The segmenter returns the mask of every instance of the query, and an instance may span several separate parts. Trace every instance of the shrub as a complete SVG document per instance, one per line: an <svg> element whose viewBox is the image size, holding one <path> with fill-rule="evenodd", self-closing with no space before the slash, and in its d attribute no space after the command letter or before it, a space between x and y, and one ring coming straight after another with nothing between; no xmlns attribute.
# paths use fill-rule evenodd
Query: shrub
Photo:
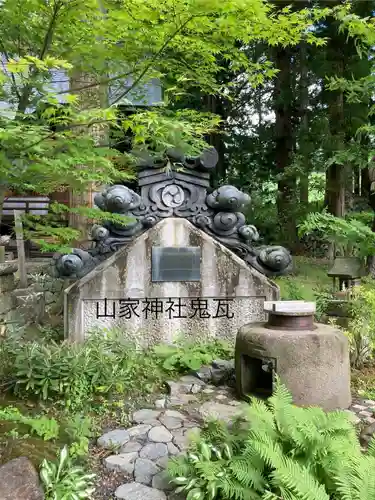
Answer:
<svg viewBox="0 0 375 500"><path fill-rule="evenodd" d="M154 348L155 355L163 361L162 366L164 370L171 371L175 370L181 372L199 369L202 365L209 364L216 359L229 359L233 357L233 347L228 343L214 339L214 340L203 343L177 341L175 345L170 345L160 344Z"/></svg>
<svg viewBox="0 0 375 500"><path fill-rule="evenodd" d="M170 460L168 470L173 482L178 486L177 490L187 495L187 500L243 500L247 499L278 500L282 499L309 500L373 500L375 496L375 447L371 442L367 454L362 453L354 425L346 412L340 411L326 413L320 408L300 408L293 405L291 395L277 380L275 394L266 402L254 398L244 411L245 421L233 421L231 426L215 421L208 422L200 434L194 438L186 455Z"/></svg>
<svg viewBox="0 0 375 500"><path fill-rule="evenodd" d="M349 339L351 350L351 362L353 367L360 368L364 366L364 364L372 359L375 345L375 287L372 280L362 282L361 286L356 287L351 299L349 306L351 317L346 333Z"/></svg>
<svg viewBox="0 0 375 500"><path fill-rule="evenodd" d="M85 473L84 469L74 465L69 456L68 448L65 446L60 452L57 463L45 460L42 463L40 470L40 476L44 490L46 500L61 500L90 499L94 491L93 482L95 475Z"/></svg>
<svg viewBox="0 0 375 500"><path fill-rule="evenodd" d="M144 393L151 392L157 383L162 383L158 360L151 354L145 357L143 352L130 345L116 332L112 332L105 336L101 334L94 334L83 344L74 344L66 342L56 343L49 341L20 342L18 338L9 337L0 344L0 371L2 384L18 396L36 396L44 400L63 401L65 406L72 410L78 410L85 406L94 403L96 398L116 393Z"/></svg>

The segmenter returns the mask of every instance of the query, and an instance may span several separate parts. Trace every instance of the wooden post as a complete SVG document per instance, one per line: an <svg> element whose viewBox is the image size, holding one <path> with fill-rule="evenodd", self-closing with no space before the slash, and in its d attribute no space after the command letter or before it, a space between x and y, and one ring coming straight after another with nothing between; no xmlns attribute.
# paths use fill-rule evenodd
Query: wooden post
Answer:
<svg viewBox="0 0 375 500"><path fill-rule="evenodd" d="M21 215L19 211L14 210L14 216L16 237L18 261L18 267L20 283L20 288L27 288L27 276L26 269L25 252L23 234L23 229Z"/></svg>
<svg viewBox="0 0 375 500"><path fill-rule="evenodd" d="M0 246L0 263L4 263L5 261L5 246Z"/></svg>

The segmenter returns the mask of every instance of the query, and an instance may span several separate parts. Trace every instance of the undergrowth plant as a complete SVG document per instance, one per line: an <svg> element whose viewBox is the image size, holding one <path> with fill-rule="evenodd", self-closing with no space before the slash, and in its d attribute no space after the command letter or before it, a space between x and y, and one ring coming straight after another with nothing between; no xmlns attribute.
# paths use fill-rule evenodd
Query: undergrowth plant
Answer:
<svg viewBox="0 0 375 500"><path fill-rule="evenodd" d="M57 421L53 418L49 418L46 416L24 416L17 407L9 406L4 408L0 408L0 421L12 422L15 424L21 424L29 427L30 433L42 438L46 441L56 439L59 435L60 427Z"/></svg>
<svg viewBox="0 0 375 500"><path fill-rule="evenodd" d="M43 460L40 470L40 476L45 494L45 500L76 500L80 499L84 500L92 498L92 495L95 490L93 486L93 481L96 475L86 473L83 467L75 466L69 454L67 446L60 450L57 462Z"/></svg>
<svg viewBox="0 0 375 500"><path fill-rule="evenodd" d="M363 280L361 286L356 286L349 305L351 316L346 333L350 342L351 354L351 363L354 368L360 369L368 362L372 360L375 346L375 287L371 280L367 281Z"/></svg>
<svg viewBox="0 0 375 500"><path fill-rule="evenodd" d="M127 343L118 332L107 332L106 336L102 332L94 333L83 345L66 342L59 343L42 339L30 342L22 341L15 337L6 338L0 345L0 381L3 387L21 397L37 397L45 401L57 401L72 412L78 411L87 406L94 405L97 399L101 397L109 398L114 393L128 394L151 392L157 384L161 384L161 375L158 360L151 354L145 357L144 352Z"/></svg>
<svg viewBox="0 0 375 500"><path fill-rule="evenodd" d="M191 370L197 370L203 365L211 364L216 359L229 359L233 357L233 348L229 343L215 339L202 343L196 342L185 342L181 340L177 340L174 345L169 345L163 344L157 345L154 349L155 355L163 361L162 366L165 371L174 371L183 372Z"/></svg>
<svg viewBox="0 0 375 500"><path fill-rule="evenodd" d="M367 454L362 453L354 425L347 413L342 411L326 412L317 407L301 408L293 405L291 394L277 381L274 395L266 402L252 398L251 404L244 408L244 420L237 419L230 424L211 420L194 439L185 455L171 460L168 467L169 476L187 500L282 500L375 500L375 446L371 442Z"/></svg>

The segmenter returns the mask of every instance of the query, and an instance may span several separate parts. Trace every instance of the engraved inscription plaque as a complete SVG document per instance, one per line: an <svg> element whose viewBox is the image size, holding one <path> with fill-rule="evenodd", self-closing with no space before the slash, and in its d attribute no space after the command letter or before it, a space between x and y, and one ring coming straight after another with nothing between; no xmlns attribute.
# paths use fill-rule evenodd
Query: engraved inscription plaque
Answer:
<svg viewBox="0 0 375 500"><path fill-rule="evenodd" d="M152 282L167 282L190 281L200 281L200 271L201 251L200 247L152 247L152 259L151 276Z"/></svg>

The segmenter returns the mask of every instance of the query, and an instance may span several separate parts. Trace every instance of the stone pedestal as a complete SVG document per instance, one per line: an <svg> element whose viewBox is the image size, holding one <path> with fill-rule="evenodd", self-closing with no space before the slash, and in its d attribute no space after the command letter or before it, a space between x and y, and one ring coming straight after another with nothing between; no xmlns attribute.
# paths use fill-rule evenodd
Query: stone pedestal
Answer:
<svg viewBox="0 0 375 500"><path fill-rule="evenodd" d="M239 330L236 341L235 356L237 389L241 398L246 399L250 396L268 397L272 394L273 378L275 372L292 394L294 403L301 406L321 406L324 410L346 409L351 405L349 351L347 338L336 328L327 325L310 323L307 316L314 313L304 302L303 307L298 307L298 302L282 302L265 303L265 311L269 313L269 323L246 325Z"/></svg>

